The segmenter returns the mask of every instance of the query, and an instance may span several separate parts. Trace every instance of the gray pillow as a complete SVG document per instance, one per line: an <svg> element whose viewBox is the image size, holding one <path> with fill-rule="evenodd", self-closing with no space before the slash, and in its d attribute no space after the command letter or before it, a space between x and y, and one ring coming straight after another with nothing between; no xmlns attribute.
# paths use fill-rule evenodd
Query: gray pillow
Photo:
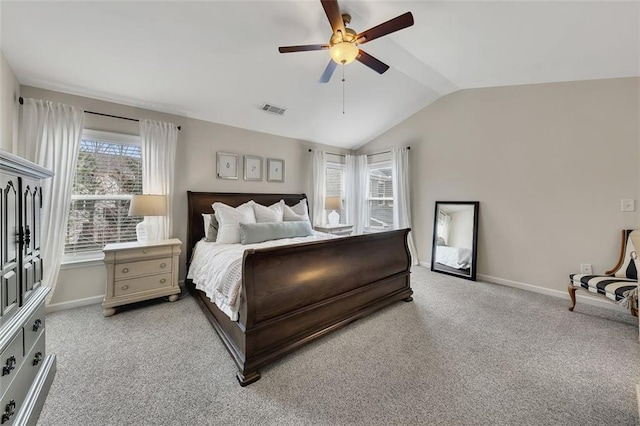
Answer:
<svg viewBox="0 0 640 426"><path fill-rule="evenodd" d="M289 221L287 222L240 223L240 234L241 244L249 244L285 238L300 237L313 235L309 221Z"/></svg>
<svg viewBox="0 0 640 426"><path fill-rule="evenodd" d="M215 216L215 214L210 214L210 219L208 231L207 229L205 233L206 236L205 241L210 242L216 242L218 231L219 224Z"/></svg>

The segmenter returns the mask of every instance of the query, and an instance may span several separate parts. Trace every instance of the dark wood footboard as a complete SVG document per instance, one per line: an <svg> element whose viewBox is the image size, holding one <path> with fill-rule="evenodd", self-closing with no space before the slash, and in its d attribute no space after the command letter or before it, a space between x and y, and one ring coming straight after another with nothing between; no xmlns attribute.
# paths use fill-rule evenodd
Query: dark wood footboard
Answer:
<svg viewBox="0 0 640 426"><path fill-rule="evenodd" d="M238 366L238 379L243 386L258 380L260 368L311 341L399 300L411 301L410 274L410 259L407 241L408 229L271 248L244 251L241 300L238 322L232 321L213 304L204 293L195 289L189 281L188 286L229 351Z"/></svg>

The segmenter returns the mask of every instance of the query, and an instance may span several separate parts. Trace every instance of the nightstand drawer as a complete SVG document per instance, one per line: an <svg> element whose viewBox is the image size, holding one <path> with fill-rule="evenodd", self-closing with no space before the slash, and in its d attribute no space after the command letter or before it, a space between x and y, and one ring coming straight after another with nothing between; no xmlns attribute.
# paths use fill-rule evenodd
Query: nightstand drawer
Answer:
<svg viewBox="0 0 640 426"><path fill-rule="evenodd" d="M172 246L159 246L157 247L147 247L131 249L119 251L115 252L115 258L118 263L125 261L134 259L147 258L159 256L172 256Z"/></svg>
<svg viewBox="0 0 640 426"><path fill-rule="evenodd" d="M129 279L136 276L154 274L172 271L172 258L162 258L160 259L156 259L133 262L117 264L115 266L115 280Z"/></svg>
<svg viewBox="0 0 640 426"><path fill-rule="evenodd" d="M45 326L45 308L43 303L38 308L32 315L23 328L24 330L24 352L27 353L30 351L33 345L36 341L43 333Z"/></svg>
<svg viewBox="0 0 640 426"><path fill-rule="evenodd" d="M159 274L135 279L118 281L114 285L114 296L120 296L156 289L172 286L172 276L171 272L166 274Z"/></svg>
<svg viewBox="0 0 640 426"><path fill-rule="evenodd" d="M21 329L16 335L16 336L5 350L0 355L0 396L8 389L11 382L14 378L20 367L23 359L23 333Z"/></svg>

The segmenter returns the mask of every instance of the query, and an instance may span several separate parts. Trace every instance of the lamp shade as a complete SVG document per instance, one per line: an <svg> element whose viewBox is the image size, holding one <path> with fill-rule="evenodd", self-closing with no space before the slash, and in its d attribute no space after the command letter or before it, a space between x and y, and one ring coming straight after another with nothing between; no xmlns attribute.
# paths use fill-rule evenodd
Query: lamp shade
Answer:
<svg viewBox="0 0 640 426"><path fill-rule="evenodd" d="M162 216L166 215L166 197L163 195L150 195L147 194L143 195L133 195L131 200L129 212L129 216Z"/></svg>
<svg viewBox="0 0 640 426"><path fill-rule="evenodd" d="M342 201L341 197L326 197L325 200L325 209L328 210L342 210Z"/></svg>

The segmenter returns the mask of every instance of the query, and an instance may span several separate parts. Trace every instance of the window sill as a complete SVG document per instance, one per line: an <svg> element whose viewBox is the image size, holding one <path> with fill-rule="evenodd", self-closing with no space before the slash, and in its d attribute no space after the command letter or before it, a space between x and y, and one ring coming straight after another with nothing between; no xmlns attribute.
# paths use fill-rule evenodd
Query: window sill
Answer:
<svg viewBox="0 0 640 426"><path fill-rule="evenodd" d="M61 270L79 268L98 266L104 265L104 252L96 252L94 253L88 253L80 255L74 255L70 256L64 255L61 264Z"/></svg>

